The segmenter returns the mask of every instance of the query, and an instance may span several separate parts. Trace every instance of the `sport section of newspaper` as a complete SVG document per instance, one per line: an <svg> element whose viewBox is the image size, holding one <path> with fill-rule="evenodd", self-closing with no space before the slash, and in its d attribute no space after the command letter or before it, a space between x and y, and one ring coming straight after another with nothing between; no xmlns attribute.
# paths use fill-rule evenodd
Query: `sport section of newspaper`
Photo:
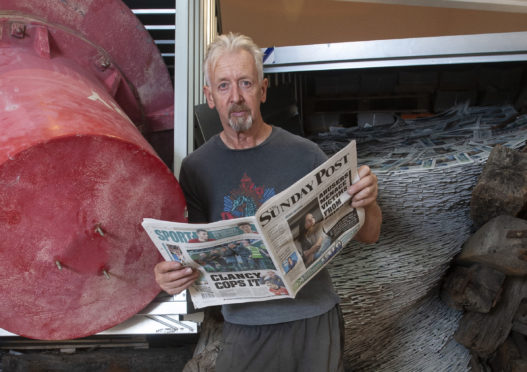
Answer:
<svg viewBox="0 0 527 372"><path fill-rule="evenodd" d="M353 141L320 166L287 189L271 198L259 208L254 216L215 222L208 224L191 224L163 221L145 218L142 224L165 260L177 261L200 271L201 275L189 289L194 306L198 308L221 304L261 301L283 298L294 298L299 290L333 258L356 234L364 222L364 210L351 207L347 188L358 179L355 141Z"/></svg>

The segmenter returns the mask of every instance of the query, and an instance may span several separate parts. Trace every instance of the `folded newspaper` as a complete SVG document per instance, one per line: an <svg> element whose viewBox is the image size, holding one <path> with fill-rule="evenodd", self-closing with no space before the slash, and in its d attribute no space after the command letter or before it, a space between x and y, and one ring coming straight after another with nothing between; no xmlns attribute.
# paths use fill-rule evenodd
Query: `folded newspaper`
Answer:
<svg viewBox="0 0 527 372"><path fill-rule="evenodd" d="M201 275L189 289L194 306L200 308L213 305L270 300L284 298L294 298L300 289L328 263L354 236L364 224L364 210L352 208L347 188L359 179L357 170L356 145L354 140L317 168L285 190L274 196L261 205L253 216L202 224L178 223L145 218L142 225L165 260L176 261L199 270Z"/></svg>

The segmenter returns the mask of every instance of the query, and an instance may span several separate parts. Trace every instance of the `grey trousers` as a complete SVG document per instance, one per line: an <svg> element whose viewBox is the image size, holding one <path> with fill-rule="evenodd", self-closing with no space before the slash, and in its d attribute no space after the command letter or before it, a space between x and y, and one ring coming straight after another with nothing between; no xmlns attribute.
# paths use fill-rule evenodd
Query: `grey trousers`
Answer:
<svg viewBox="0 0 527 372"><path fill-rule="evenodd" d="M257 372L261 371L276 372L326 372L343 371L343 350L344 330L339 305L326 313L316 317L278 324L254 326L241 325L225 322L223 331L224 345L216 361L216 372Z"/></svg>

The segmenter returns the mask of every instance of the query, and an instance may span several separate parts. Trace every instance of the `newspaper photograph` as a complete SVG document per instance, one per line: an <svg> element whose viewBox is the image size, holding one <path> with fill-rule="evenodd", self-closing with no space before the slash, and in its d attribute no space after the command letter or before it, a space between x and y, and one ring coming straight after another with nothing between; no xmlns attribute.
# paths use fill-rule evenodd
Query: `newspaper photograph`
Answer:
<svg viewBox="0 0 527 372"><path fill-rule="evenodd" d="M351 198L346 189L358 179L355 141L353 141L317 168L288 188L265 202L253 216L220 221L206 224L195 224L164 221L145 218L142 225L165 260L176 261L200 271L200 276L188 290L196 308L222 304L272 300L282 298L294 298L300 289L330 261L354 236L364 224L364 210L351 207Z"/></svg>

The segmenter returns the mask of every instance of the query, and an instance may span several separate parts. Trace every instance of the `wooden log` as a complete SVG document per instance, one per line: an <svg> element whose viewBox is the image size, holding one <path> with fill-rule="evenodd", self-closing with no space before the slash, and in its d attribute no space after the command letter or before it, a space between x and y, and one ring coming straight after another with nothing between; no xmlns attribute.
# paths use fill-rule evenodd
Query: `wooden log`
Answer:
<svg viewBox="0 0 527 372"><path fill-rule="evenodd" d="M512 371L512 367L515 361L521 359L519 351L511 337L508 337L499 347L497 351L490 360L489 363L491 366L493 371L499 371L508 372Z"/></svg>
<svg viewBox="0 0 527 372"><path fill-rule="evenodd" d="M469 267L457 266L448 274L443 282L441 293L441 299L449 306L457 310L476 311L476 312L487 313L493 308L498 300L502 290L502 286L505 279L505 274L485 265L474 264Z"/></svg>
<svg viewBox="0 0 527 372"><path fill-rule="evenodd" d="M527 341L525 335L518 333L513 330L511 333L511 337L515 344L518 349L519 352L522 359L527 360Z"/></svg>
<svg viewBox="0 0 527 372"><path fill-rule="evenodd" d="M466 241L461 252L457 258L457 262L462 264L475 263L479 263L487 265L508 275L516 275L523 276L527 275L527 220L521 219L506 215L494 217L479 229Z"/></svg>
<svg viewBox="0 0 527 372"><path fill-rule="evenodd" d="M527 297L527 281L522 278L516 277L508 277L505 282L502 297L498 303L490 312L486 314L474 312L466 312L461 319L457 330L453 336L458 342L479 355L483 357L489 357L507 338L512 328L513 320L517 310L522 300Z"/></svg>
<svg viewBox="0 0 527 372"><path fill-rule="evenodd" d="M523 372L527 371L527 341L525 336L519 333L512 331L511 336L520 354L521 359L517 359L512 362L511 368L511 372Z"/></svg>
<svg viewBox="0 0 527 372"><path fill-rule="evenodd" d="M219 306L205 308L204 313L204 319L201 326L199 339L193 354L193 358L187 362L182 372L214 372L217 355L223 346L222 335L223 325L224 321Z"/></svg>
<svg viewBox="0 0 527 372"><path fill-rule="evenodd" d="M493 148L490 154L488 160L478 181L472 193L471 202L470 206L472 219L476 227L481 226L494 217L504 214L520 217L524 208L527 203L527 154L522 152L498 145Z"/></svg>
<svg viewBox="0 0 527 372"><path fill-rule="evenodd" d="M511 372L523 372L527 371L527 360L521 359L517 359L519 360L514 360L511 366Z"/></svg>
<svg viewBox="0 0 527 372"><path fill-rule="evenodd" d="M524 299L520 304L514 318L513 322L513 326L512 330L523 335L527 335L527 300ZM527 346L526 348L526 360L527 358Z"/></svg>
<svg viewBox="0 0 527 372"><path fill-rule="evenodd" d="M492 372L491 368L487 363L486 359L480 357L476 354L472 353L471 355L470 366L470 371L473 372Z"/></svg>

